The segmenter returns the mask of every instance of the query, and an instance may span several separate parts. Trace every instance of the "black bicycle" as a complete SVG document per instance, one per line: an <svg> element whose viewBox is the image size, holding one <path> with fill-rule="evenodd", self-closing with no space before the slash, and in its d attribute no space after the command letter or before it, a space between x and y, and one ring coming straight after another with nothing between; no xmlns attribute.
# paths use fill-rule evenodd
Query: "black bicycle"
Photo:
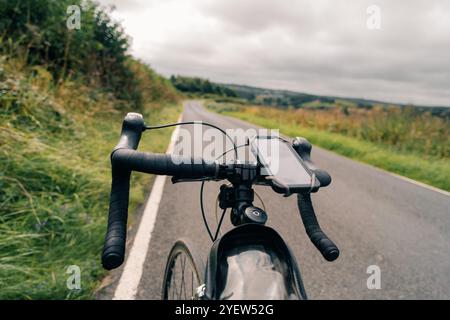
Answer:
<svg viewBox="0 0 450 320"><path fill-rule="evenodd" d="M165 271L162 292L162 299L307 299L300 272L296 260L289 247L275 230L265 225L267 214L264 210L253 205L255 195L253 185L269 185L275 192L288 196L296 193L300 213L307 235L326 260L333 261L339 257L339 250L320 228L312 205L311 194L332 183L330 175L313 164L310 158L311 145L305 138L296 138L292 142L275 136L254 136L246 144L255 155L256 161L240 162L237 158L237 147L224 130L207 123L202 123L219 130L233 142L233 148L224 153L233 151L237 159L227 162L219 160L212 162L205 159L173 155L145 153L136 151L142 134L146 130L199 122L184 122L160 126L146 126L141 114L129 113L124 119L120 140L111 155L112 171L112 185L107 232L102 257L102 263L105 269L110 270L118 267L124 262L129 195L130 177L132 171L172 176L172 182L201 181L200 203L203 220L213 243L205 264L202 256L188 240L181 239L176 242L169 253ZM203 206L203 184L209 180L217 181L228 180L220 188L218 199L222 214L214 235L206 222ZM219 238L219 232L227 209L231 209L231 222L235 227ZM276 162L270 154L268 145L277 151Z"/></svg>

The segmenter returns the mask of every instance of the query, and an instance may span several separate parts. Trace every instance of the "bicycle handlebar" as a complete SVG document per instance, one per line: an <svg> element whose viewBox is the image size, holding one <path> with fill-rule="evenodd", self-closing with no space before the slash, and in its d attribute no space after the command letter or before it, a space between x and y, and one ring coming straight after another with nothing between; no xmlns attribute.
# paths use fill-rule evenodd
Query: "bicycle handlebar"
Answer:
<svg viewBox="0 0 450 320"><path fill-rule="evenodd" d="M307 234L313 244L327 261L333 261L337 259L339 255L339 250L336 246L321 229L314 211L310 193L300 194L297 197L298 206L303 223ZM322 187L327 186L331 183L331 176L325 171L317 168L311 159L311 154L312 146L310 142L304 138L296 137L293 142L293 147L300 156L309 169L314 172Z"/></svg>
<svg viewBox="0 0 450 320"><path fill-rule="evenodd" d="M189 157L172 154L160 154L141 152L130 149L122 149L114 152L112 156L112 163L124 170L128 170L151 174L175 176L185 178L195 178L208 177L215 178L218 174L219 165L215 162L211 163L206 162L203 158L199 158Z"/></svg>
<svg viewBox="0 0 450 320"><path fill-rule="evenodd" d="M143 119L140 114L132 113L128 113L124 120L120 139L118 144L114 149L111 155L112 175L112 183L109 210L108 223L104 246L102 254L102 264L105 269L110 270L118 267L123 263L125 254L127 221L128 215L129 193L131 171L136 171L153 174L168 175L172 175L185 178L196 178L209 177L213 178L217 176L219 167L218 163L206 163L203 159L199 158L185 157L177 155L156 154L140 152L136 151L143 131L145 127Z"/></svg>
<svg viewBox="0 0 450 320"><path fill-rule="evenodd" d="M110 270L118 267L123 263L125 255L128 212L130 179L132 171L163 175L168 175L190 179L200 178L221 179L229 179L230 167L220 165L216 163L207 163L201 158L195 158L176 155L146 153L136 151L142 134L146 127L142 115L137 113L128 113L123 122L120 140L111 154L112 178L111 193L109 207L108 223L104 246L102 253L102 264L105 269ZM308 236L327 261L334 261L339 255L339 251L335 244L324 234L319 225L311 202L310 193L306 194L298 194L298 204L301 217ZM311 144L305 139L298 138L294 140L293 146L302 158L307 166L314 172L322 187L330 184L331 178L328 173L315 167L310 158Z"/></svg>
<svg viewBox="0 0 450 320"><path fill-rule="evenodd" d="M319 251L326 260L331 262L337 259L339 255L339 250L335 244L328 237L321 229L315 214L311 199L311 195L309 194L298 194L297 197L298 202L298 206L303 223L307 234L309 238L314 245Z"/></svg>
<svg viewBox="0 0 450 320"><path fill-rule="evenodd" d="M142 115L135 113L128 113L123 122L121 134L119 142L111 154L112 176L112 181L107 229L104 246L102 254L102 264L105 269L110 270L119 266L123 263L125 254L126 233L128 213L129 193L131 170L127 170L119 167L115 164L114 157L115 152L124 149L137 149L142 133L144 126L144 121Z"/></svg>

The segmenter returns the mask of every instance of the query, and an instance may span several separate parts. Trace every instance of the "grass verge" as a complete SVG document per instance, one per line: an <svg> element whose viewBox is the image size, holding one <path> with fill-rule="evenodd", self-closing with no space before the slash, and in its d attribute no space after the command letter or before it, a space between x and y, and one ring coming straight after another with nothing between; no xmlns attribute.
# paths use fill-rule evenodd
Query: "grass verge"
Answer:
<svg viewBox="0 0 450 320"><path fill-rule="evenodd" d="M127 111L134 111L123 101L118 101L104 90L92 88L80 83L67 81L56 86L45 69L33 69L31 73L17 70L3 62L0 66L0 276L0 299L88 299L93 297L93 293L104 273L100 262L100 258L106 226L111 178L110 173L109 154L118 141L122 120ZM179 103L155 101L143 106L141 110L147 122L156 124L176 121L181 110ZM170 139L171 129L163 129L144 135L140 145L141 150L164 152ZM151 176L134 173L130 198L130 213L143 201ZM66 282L70 274L66 273L69 265L78 265L81 271L81 290L68 290Z"/></svg>

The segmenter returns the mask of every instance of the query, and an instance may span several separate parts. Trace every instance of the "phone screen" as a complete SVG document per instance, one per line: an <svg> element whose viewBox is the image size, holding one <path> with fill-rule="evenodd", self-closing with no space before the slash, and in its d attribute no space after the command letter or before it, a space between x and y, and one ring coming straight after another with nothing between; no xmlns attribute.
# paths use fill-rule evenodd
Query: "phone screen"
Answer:
<svg viewBox="0 0 450 320"><path fill-rule="evenodd" d="M304 166L300 157L288 142L282 140L278 137L272 137L256 137L252 142L252 149L255 154L266 171L268 175L274 176L274 178L286 186L299 188L311 186L311 174Z"/></svg>

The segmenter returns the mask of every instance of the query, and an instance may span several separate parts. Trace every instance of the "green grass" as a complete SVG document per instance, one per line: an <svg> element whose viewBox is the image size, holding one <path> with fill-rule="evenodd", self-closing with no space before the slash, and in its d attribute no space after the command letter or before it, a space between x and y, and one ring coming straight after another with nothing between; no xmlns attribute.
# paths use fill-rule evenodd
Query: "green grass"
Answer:
<svg viewBox="0 0 450 320"><path fill-rule="evenodd" d="M291 124L281 123L276 119L268 118L246 114L245 111L241 111L228 107L223 110L216 107L210 109L217 112L244 120L268 128L277 128L284 134L290 136L302 136L308 139L311 143L345 156L404 176L445 190L450 192L450 161L447 159L433 158L425 159L416 154L399 152L387 146L380 145L335 133L332 133L311 128L304 128Z"/></svg>
<svg viewBox="0 0 450 320"><path fill-rule="evenodd" d="M104 273L100 263L100 258L106 226L110 187L110 173L109 154L118 140L123 117L130 109L124 101L117 101L104 91L69 82L56 86L44 76L45 70L33 76L29 73L15 70L3 62L0 67L0 299L91 299ZM159 101L146 104L140 111L149 123L175 122L181 110L179 104ZM164 152L170 139L171 128L144 134L139 149L157 152ZM134 174L131 193L130 212L134 211L143 200L151 179L148 175ZM78 265L81 269L81 290L68 290L66 286L66 268L70 265Z"/></svg>

